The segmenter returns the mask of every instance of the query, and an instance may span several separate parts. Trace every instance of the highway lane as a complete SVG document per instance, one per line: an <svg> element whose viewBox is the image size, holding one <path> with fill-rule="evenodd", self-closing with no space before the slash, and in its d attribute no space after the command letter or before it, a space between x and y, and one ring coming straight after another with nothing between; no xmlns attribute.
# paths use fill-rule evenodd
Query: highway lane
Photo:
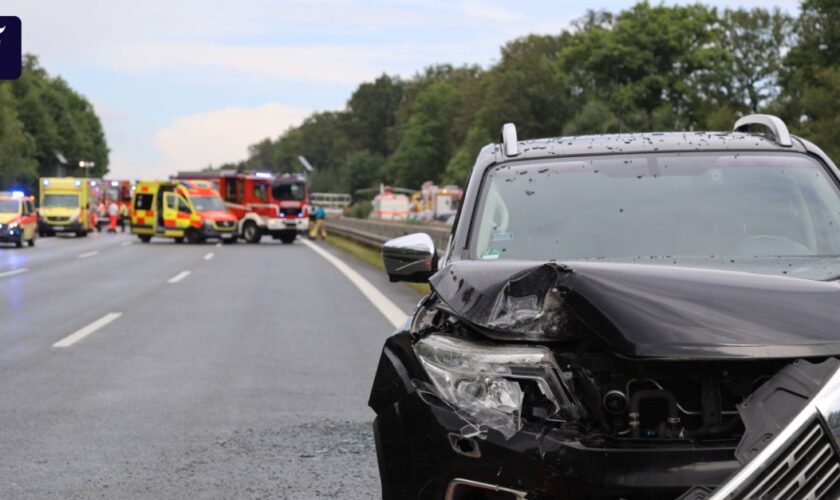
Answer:
<svg viewBox="0 0 840 500"><path fill-rule="evenodd" d="M0 498L179 498L195 495L204 498L371 498L378 495L379 485L370 424L373 414L365 405L382 342L393 326L356 287L328 261L303 244L216 245L133 244L130 237L102 235L87 241L42 240L36 249L8 250L30 271L0 280ZM329 247L324 248L360 273L407 314L419 297L402 285L389 284L383 274ZM65 348L52 346L98 321L105 323ZM53 256L36 256L43 245ZM0 263L11 258L1 249ZM175 283L171 278L189 272ZM83 259L77 255L99 252Z"/></svg>

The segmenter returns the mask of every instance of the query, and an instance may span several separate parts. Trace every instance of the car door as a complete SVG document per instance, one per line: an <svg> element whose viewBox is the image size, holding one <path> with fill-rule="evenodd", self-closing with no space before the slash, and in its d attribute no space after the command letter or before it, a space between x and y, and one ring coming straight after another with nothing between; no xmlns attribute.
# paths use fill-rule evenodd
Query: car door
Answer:
<svg viewBox="0 0 840 500"><path fill-rule="evenodd" d="M180 195L177 195L176 204L177 202L177 210L176 227L182 231L186 231L192 224L193 216L194 212L187 199Z"/></svg>
<svg viewBox="0 0 840 500"><path fill-rule="evenodd" d="M176 237L184 237L183 229L179 228L178 198L175 192L169 191L163 193L162 213L163 217L163 232L165 236Z"/></svg>

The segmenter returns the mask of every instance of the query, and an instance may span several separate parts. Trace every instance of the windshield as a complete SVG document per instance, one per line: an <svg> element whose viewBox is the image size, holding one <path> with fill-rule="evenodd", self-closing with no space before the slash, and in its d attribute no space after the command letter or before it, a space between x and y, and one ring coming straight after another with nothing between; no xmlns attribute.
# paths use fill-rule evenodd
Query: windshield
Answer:
<svg viewBox="0 0 840 500"><path fill-rule="evenodd" d="M275 200L278 200L304 201L306 192L305 183L278 184L274 185L272 189L272 194Z"/></svg>
<svg viewBox="0 0 840 500"><path fill-rule="evenodd" d="M227 209L222 199L218 196L194 196L190 198L196 211L223 211Z"/></svg>
<svg viewBox="0 0 840 500"><path fill-rule="evenodd" d="M19 201L11 199L0 199L0 213L19 213Z"/></svg>
<svg viewBox="0 0 840 500"><path fill-rule="evenodd" d="M500 166L489 170L477 219L478 228L474 235L474 256L481 259L579 260L584 259L628 260L665 259L676 264L694 259L735 262L727 257L758 259L765 263L768 257L805 257L813 260L840 255L840 199L837 188L819 162L800 154L712 154L630 155L514 166Z"/></svg>
<svg viewBox="0 0 840 500"><path fill-rule="evenodd" d="M42 201L42 207L55 207L74 208L78 208L79 204L79 196L76 194L44 194Z"/></svg>

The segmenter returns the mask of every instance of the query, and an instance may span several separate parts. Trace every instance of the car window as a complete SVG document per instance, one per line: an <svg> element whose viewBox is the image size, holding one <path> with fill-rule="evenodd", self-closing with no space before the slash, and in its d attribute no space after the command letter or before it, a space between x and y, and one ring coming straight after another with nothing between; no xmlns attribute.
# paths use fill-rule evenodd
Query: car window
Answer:
<svg viewBox="0 0 840 500"><path fill-rule="evenodd" d="M490 169L478 214L472 255L481 259L634 259L670 256L737 256L840 255L840 193L829 175L816 160L797 154L712 154L664 155L620 156L532 164L525 166L502 166Z"/></svg>
<svg viewBox="0 0 840 500"><path fill-rule="evenodd" d="M190 214L192 211L189 206L189 205L185 199L179 196L177 201L178 205L178 211L182 213Z"/></svg>
<svg viewBox="0 0 840 500"><path fill-rule="evenodd" d="M137 194L135 197L134 210L152 210L153 200L153 195L149 194Z"/></svg>

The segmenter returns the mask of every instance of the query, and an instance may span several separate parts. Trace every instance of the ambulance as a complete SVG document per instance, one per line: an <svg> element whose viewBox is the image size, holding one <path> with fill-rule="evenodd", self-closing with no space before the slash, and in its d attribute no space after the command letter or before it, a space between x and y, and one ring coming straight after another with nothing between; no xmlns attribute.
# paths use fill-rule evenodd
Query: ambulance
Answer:
<svg viewBox="0 0 840 500"><path fill-rule="evenodd" d="M16 247L21 248L25 242L31 247L35 245L38 219L34 204L34 198L25 196L21 190L11 192L0 192L0 243L14 243Z"/></svg>
<svg viewBox="0 0 840 500"><path fill-rule="evenodd" d="M85 236L95 227L95 207L90 206L97 201L92 191L92 186L96 186L96 180L73 178L42 178L39 183L40 187L38 231L40 236L51 236L57 233L73 233L80 238Z"/></svg>
<svg viewBox="0 0 840 500"><path fill-rule="evenodd" d="M237 218L227 210L224 202L209 181L140 181L136 186L132 196L131 213L131 230L142 242L147 243L154 237L172 238L177 242L201 243L207 239L219 239L227 243L235 242L237 237L236 232Z"/></svg>

